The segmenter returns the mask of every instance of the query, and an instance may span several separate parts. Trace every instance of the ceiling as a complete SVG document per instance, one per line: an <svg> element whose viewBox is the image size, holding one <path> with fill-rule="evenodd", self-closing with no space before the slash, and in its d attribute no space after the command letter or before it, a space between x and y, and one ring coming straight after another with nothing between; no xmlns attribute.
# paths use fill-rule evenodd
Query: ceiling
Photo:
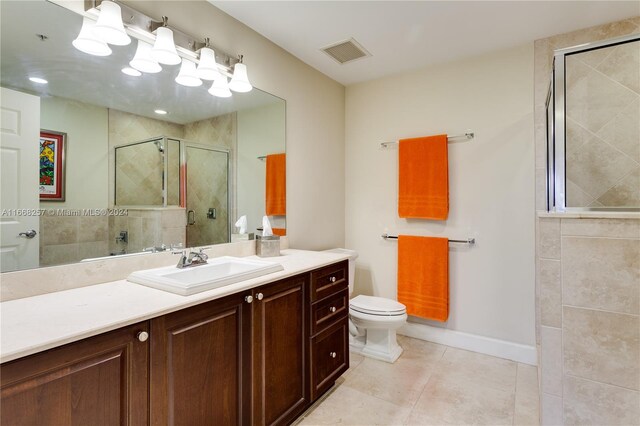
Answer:
<svg viewBox="0 0 640 426"><path fill-rule="evenodd" d="M72 47L72 42L77 36L82 24L82 16L44 0L18 1L0 0L0 38L1 42L0 85L42 96L57 96L170 122L184 124L232 112L261 106L282 100L267 93L255 89L248 93L234 93L231 98L218 98L210 95L207 90L211 83L195 88L182 86L174 82L180 66L164 66L163 71L157 74L145 74L140 77L130 77L120 71L133 56L137 45L135 41L127 46L112 46L113 54L107 57L96 57L81 52ZM46 78L49 83L45 85L34 84L27 79L31 76ZM154 113L155 108L168 111L168 115L160 116ZM35 34L44 34L49 38L42 42Z"/></svg>
<svg viewBox="0 0 640 426"><path fill-rule="evenodd" d="M223 1L209 0L212 4L245 24L302 60L335 80L346 85L361 82L404 71L506 48L558 34L640 15L640 1L632 1ZM340 65L319 49L352 37L365 47L373 56Z"/></svg>

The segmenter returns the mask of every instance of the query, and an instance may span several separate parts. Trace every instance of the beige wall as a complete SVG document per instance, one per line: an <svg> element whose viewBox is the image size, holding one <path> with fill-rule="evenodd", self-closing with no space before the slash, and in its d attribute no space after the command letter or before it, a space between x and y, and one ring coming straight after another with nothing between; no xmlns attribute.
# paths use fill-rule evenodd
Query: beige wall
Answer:
<svg viewBox="0 0 640 426"><path fill-rule="evenodd" d="M344 207L345 203L344 180L345 169L344 150L344 87L304 63L270 41L205 1L159 1L126 1L133 7L153 17L170 16L171 25L202 38L210 37L214 45L232 54L244 53L244 61L249 69L249 77L255 86L286 100L287 172L288 179L287 184L287 227L292 247L304 249L322 249L344 245Z"/></svg>
<svg viewBox="0 0 640 426"><path fill-rule="evenodd" d="M534 342L534 208L533 115L533 45L526 45L461 61L426 68L348 87L346 98L346 246L358 250L356 292L396 299L397 247L395 242L380 239L381 233L442 236L453 238L475 237L478 243L473 247L457 245L450 250L450 317L444 328L529 345L532 354ZM458 134L473 129L477 138L467 142L449 144L450 212L447 222L399 219L397 213L397 148L381 149L380 142L401 138L442 133Z"/></svg>
<svg viewBox="0 0 640 426"><path fill-rule="evenodd" d="M617 219L615 215L601 213L599 218L572 218L569 214L538 218L536 228L536 281L537 337L540 351L541 417L543 425L577 424L592 425L635 424L640 416L640 266L640 219ZM640 17L535 41L535 129L536 151L536 207L541 216L549 216L542 212L546 207L546 152L545 107L553 50L640 32ZM598 108L593 104L585 104L583 108Z"/></svg>
<svg viewBox="0 0 640 426"><path fill-rule="evenodd" d="M108 203L107 161L108 151L107 109L68 99L56 97L42 97L41 102L41 128L49 130L67 133L65 198L65 202L40 202L41 208L92 209L106 208Z"/></svg>

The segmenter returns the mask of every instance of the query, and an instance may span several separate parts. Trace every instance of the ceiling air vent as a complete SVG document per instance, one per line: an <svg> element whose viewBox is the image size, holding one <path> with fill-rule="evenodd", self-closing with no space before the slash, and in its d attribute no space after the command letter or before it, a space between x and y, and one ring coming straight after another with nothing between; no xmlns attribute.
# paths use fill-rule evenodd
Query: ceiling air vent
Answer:
<svg viewBox="0 0 640 426"><path fill-rule="evenodd" d="M371 54L355 40L352 37L352 39L327 46L321 49L323 51L339 63L343 64L365 57L371 56Z"/></svg>

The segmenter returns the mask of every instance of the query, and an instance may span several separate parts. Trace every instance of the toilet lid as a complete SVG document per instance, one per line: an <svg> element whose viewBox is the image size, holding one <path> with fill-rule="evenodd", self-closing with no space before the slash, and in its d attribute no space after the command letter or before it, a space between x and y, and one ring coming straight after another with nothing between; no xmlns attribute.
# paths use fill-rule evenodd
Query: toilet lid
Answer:
<svg viewBox="0 0 640 426"><path fill-rule="evenodd" d="M350 300L350 308L362 313L377 315L400 315L406 313L406 306L394 300L378 297L360 295Z"/></svg>

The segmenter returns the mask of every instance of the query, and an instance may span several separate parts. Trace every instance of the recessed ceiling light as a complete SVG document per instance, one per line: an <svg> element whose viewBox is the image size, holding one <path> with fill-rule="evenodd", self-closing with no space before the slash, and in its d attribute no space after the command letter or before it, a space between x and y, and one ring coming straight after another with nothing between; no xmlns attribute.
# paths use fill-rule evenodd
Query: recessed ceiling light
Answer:
<svg viewBox="0 0 640 426"><path fill-rule="evenodd" d="M157 114L162 115L166 115L167 113L167 111L159 109L156 109L154 112Z"/></svg>
<svg viewBox="0 0 640 426"><path fill-rule="evenodd" d="M29 80L34 83L41 84L47 84L48 82L48 81L42 78L36 77L29 77Z"/></svg>
<svg viewBox="0 0 640 426"><path fill-rule="evenodd" d="M142 74L141 72L133 68L129 67L125 67L120 71L125 74L130 76L137 77L141 76Z"/></svg>

